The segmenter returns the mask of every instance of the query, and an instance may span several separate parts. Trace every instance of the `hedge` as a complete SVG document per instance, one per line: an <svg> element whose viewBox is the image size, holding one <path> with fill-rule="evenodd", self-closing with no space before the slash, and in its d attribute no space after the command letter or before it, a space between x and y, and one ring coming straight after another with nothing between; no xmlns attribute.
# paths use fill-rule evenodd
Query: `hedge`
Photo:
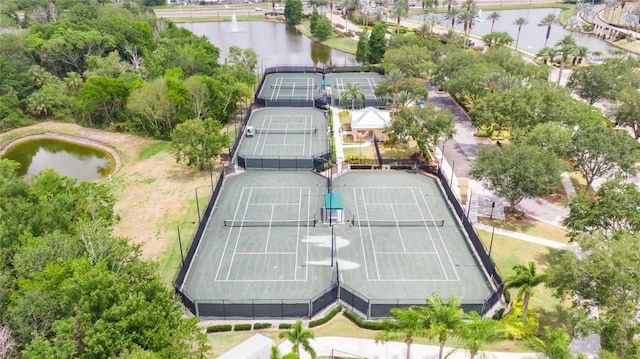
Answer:
<svg viewBox="0 0 640 359"><path fill-rule="evenodd" d="M251 330L252 328L252 324L236 324L234 327L234 331L244 331Z"/></svg>
<svg viewBox="0 0 640 359"><path fill-rule="evenodd" d="M278 327L280 329L291 329L293 326L293 324L289 323L280 323Z"/></svg>
<svg viewBox="0 0 640 359"><path fill-rule="evenodd" d="M270 328L272 327L272 324L270 323L254 323L253 326L253 330L256 330Z"/></svg>
<svg viewBox="0 0 640 359"><path fill-rule="evenodd" d="M366 321L359 318L358 316L351 312L347 310L344 311L344 316L345 316L360 328L372 330L382 330L382 326L380 322Z"/></svg>
<svg viewBox="0 0 640 359"><path fill-rule="evenodd" d="M223 332L231 331L232 330L232 326L230 325L214 325L206 328L206 332L208 333Z"/></svg>
<svg viewBox="0 0 640 359"><path fill-rule="evenodd" d="M329 313L325 316L319 319L315 320L309 322L309 328L312 328L326 323L336 316L336 315L342 311L342 306L338 306L335 308Z"/></svg>

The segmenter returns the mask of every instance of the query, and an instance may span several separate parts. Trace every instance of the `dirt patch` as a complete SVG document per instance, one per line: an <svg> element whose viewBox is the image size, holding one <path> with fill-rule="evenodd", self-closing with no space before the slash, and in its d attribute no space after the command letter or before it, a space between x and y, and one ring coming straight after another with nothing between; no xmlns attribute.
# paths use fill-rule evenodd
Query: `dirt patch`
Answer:
<svg viewBox="0 0 640 359"><path fill-rule="evenodd" d="M47 122L14 130L0 135L0 149L6 148L19 139L28 136L54 137L100 147L110 152L120 164L111 177L100 180L111 188L117 201L114 210L120 218L113 231L114 235L130 238L131 243L140 243L144 257L162 261L167 248L177 242L176 223L198 220L195 208L194 189L199 186L209 184L209 173L205 171L196 171L176 162L170 154L163 151L147 159L141 159L139 155L141 151L151 145L161 142L130 135L90 129L73 124ZM209 192L203 194L208 197Z"/></svg>

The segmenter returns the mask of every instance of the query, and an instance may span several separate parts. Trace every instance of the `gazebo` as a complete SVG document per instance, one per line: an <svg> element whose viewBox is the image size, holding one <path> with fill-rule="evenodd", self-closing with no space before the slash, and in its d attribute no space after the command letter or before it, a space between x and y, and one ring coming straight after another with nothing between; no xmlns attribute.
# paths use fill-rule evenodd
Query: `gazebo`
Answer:
<svg viewBox="0 0 640 359"><path fill-rule="evenodd" d="M391 125L391 115L390 111L380 110L373 107L367 107L360 110L351 111L351 129L354 140L359 141L369 139L373 139L374 136L381 140L386 140L384 129Z"/></svg>

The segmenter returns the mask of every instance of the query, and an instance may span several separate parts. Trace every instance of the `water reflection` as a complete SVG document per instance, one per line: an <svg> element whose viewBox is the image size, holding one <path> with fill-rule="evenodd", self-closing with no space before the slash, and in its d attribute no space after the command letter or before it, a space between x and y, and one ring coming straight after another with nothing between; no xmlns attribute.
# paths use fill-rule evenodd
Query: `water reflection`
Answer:
<svg viewBox="0 0 640 359"><path fill-rule="evenodd" d="M228 48L233 45L243 48L252 48L258 55L265 67L284 64L301 65L321 64L328 65L356 65L355 55L347 54L311 40L303 35L294 27L290 27L280 23L257 21L238 21L238 32L232 32L232 22L207 22L178 24L190 30L196 35L205 36L216 46L220 49L220 63L228 56Z"/></svg>
<svg viewBox="0 0 640 359"><path fill-rule="evenodd" d="M494 32L507 32L516 40L518 30L516 25L513 25L514 20L519 17L525 17L529 24L522 26L518 48L532 53L536 53L544 47L546 32L546 26L543 27L537 26L541 19L550 14L559 15L562 9L556 8L544 8L540 9L505 10L497 11L500 15L500 19L495 22L494 28ZM553 25L548 42L547 46L552 46L563 37L567 35L573 36L579 46L587 46L591 52L598 51L602 52L605 56L609 56L613 50L619 49L594 35L568 31L560 25ZM482 11L481 21L476 23L470 33L481 36L491 33L491 21L486 19L492 11ZM442 13L439 25L446 27L450 27L450 21L442 19ZM462 31L463 24L455 24L454 29ZM424 15L417 15L414 18L424 21Z"/></svg>
<svg viewBox="0 0 640 359"><path fill-rule="evenodd" d="M47 167L53 168L61 175L74 178L80 181L92 181L103 177L113 172L115 165L115 160L107 153L98 149L55 139L35 139L18 143L7 150L3 157L20 163L19 175L29 177L35 175Z"/></svg>

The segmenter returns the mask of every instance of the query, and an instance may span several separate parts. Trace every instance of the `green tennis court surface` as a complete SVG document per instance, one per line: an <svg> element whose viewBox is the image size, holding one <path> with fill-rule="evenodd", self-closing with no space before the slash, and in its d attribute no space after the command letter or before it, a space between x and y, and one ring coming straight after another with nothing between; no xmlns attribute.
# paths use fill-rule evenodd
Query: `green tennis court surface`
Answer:
<svg viewBox="0 0 640 359"><path fill-rule="evenodd" d="M238 151L239 155L248 156L276 157L281 156L301 156L312 157L328 151L327 122L323 111L311 108L266 108L253 111L247 126L255 127L255 137L243 137Z"/></svg>
<svg viewBox="0 0 640 359"><path fill-rule="evenodd" d="M360 90L363 94L366 100L375 100L377 97L374 92L376 88L382 79L382 76L376 73L334 73L330 74L327 74L325 78L331 83L331 96L334 98L341 99L342 95L348 88L348 83L360 85Z"/></svg>
<svg viewBox="0 0 640 359"><path fill-rule="evenodd" d="M385 308L385 303L407 303L420 304L435 291L444 297L459 296L464 304L479 304L492 294L489 282L440 190L435 179L417 173L405 172L354 172L345 173L333 180L333 192L342 194L347 222L334 225L335 240L329 225L317 222L328 184L325 178L310 172L246 172L227 179L184 283L184 291L197 303L201 314L204 310L212 316L221 316L232 309L247 316L255 315L256 310L268 311L273 308L276 317L286 310L281 303L298 301L308 307L318 294L334 286L339 277L341 285L354 289L360 297L372 304L376 303ZM332 245L339 272L331 267Z"/></svg>
<svg viewBox="0 0 640 359"><path fill-rule="evenodd" d="M321 94L321 87L322 75L318 73L276 73L267 75L258 95L258 97L269 101L290 100L302 100L307 101L312 100Z"/></svg>

